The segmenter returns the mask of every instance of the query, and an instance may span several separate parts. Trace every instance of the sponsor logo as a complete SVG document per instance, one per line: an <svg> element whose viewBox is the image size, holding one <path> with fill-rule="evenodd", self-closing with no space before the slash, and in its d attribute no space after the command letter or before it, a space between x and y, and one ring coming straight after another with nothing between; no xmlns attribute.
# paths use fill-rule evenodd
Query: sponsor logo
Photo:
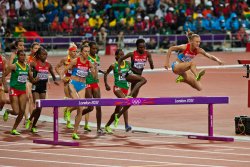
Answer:
<svg viewBox="0 0 250 167"><path fill-rule="evenodd" d="M92 105L98 105L99 103L99 101L95 100L91 100L93 101L79 101L79 106Z"/></svg>
<svg viewBox="0 0 250 167"><path fill-rule="evenodd" d="M187 99L175 99L175 102L176 104L181 103L193 103L194 101L194 99L193 98L189 98Z"/></svg>
<svg viewBox="0 0 250 167"><path fill-rule="evenodd" d="M141 103L141 99L132 99L131 103L134 105L140 105Z"/></svg>

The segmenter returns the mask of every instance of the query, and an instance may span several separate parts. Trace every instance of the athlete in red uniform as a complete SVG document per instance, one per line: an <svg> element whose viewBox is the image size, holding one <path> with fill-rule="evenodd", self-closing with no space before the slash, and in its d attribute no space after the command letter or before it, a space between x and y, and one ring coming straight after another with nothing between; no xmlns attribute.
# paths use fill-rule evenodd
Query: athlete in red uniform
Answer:
<svg viewBox="0 0 250 167"><path fill-rule="evenodd" d="M221 60L214 56L206 52L201 48L199 47L201 40L200 36L190 31L189 30L187 34L189 42L190 43L181 45L175 46L170 47L168 50L164 67L167 69L171 67L169 62L170 56L172 51L179 51L176 61L172 63L172 70L175 74L179 75L176 80L176 82L184 82L188 84L192 87L200 91L202 90L200 82L201 77L205 74L205 70L202 70L198 72L195 64L192 60L196 55L200 54L206 57L219 63L220 65L223 64Z"/></svg>

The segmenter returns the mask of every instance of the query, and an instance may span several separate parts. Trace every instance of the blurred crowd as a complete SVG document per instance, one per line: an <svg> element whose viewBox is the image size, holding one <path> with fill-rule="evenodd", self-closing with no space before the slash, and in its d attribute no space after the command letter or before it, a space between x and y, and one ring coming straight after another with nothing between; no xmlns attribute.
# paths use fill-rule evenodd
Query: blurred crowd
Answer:
<svg viewBox="0 0 250 167"><path fill-rule="evenodd" d="M234 34L240 33L234 37L248 39L246 31L250 29L250 9L249 11L250 0L0 0L1 5L0 12L0 35L5 37L12 34L17 35L26 31L35 31L42 36L66 35L75 36L84 36L88 37L97 36L101 39L108 35L116 35L122 33L126 35L143 34L160 34L164 35L173 34L183 34L189 29L200 34L203 33L223 33L230 32Z"/></svg>

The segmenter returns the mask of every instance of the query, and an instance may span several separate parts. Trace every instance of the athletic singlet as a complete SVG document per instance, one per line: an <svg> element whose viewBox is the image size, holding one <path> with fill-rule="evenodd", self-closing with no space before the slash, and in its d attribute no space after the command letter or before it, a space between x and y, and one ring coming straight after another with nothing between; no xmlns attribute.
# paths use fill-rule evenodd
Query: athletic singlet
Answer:
<svg viewBox="0 0 250 167"><path fill-rule="evenodd" d="M68 54L67 59L64 63L65 68L66 67L70 64L71 60L70 54L69 56ZM66 77L70 77L72 73L72 71L70 68L65 74Z"/></svg>
<svg viewBox="0 0 250 167"><path fill-rule="evenodd" d="M42 65L40 61L37 61L36 65L33 72L33 76L34 78L38 77L39 80L36 84L36 85L40 83L41 82L46 82L48 81L49 69L49 63L47 62L45 62L45 65Z"/></svg>
<svg viewBox="0 0 250 167"><path fill-rule="evenodd" d="M123 66L121 65L120 67L122 75L119 75L118 70L118 64L116 61L114 65L115 65L114 68L113 73L114 71L114 82L115 86L122 88L128 89L129 87L129 83L126 79L125 77L128 72L130 69L130 65L128 61L124 61L124 65Z"/></svg>
<svg viewBox="0 0 250 167"><path fill-rule="evenodd" d="M99 79L94 79L94 78L90 72L89 74L86 78L86 84L91 84L100 82L99 81ZM88 56L88 59L90 62L91 63L94 65L96 62L99 68L100 64L100 58L97 54L95 59L90 56ZM98 68L97 69L98 71Z"/></svg>
<svg viewBox="0 0 250 167"><path fill-rule="evenodd" d="M1 54L0 56L0 78L2 78L4 66L4 64Z"/></svg>
<svg viewBox="0 0 250 167"><path fill-rule="evenodd" d="M82 63L79 56L78 58L77 58L77 62L76 64L73 68L72 72L72 76L77 76L82 78L86 78L84 77L88 76L90 67L90 63L87 59L85 63Z"/></svg>
<svg viewBox="0 0 250 167"><path fill-rule="evenodd" d="M17 90L26 90L26 84L28 76L29 67L26 63L24 68L17 62L15 63L16 67L16 70L11 72L10 82L10 86L11 88L15 88Z"/></svg>
<svg viewBox="0 0 250 167"><path fill-rule="evenodd" d="M190 43L188 43L186 48L183 52L178 54L177 57L180 61L185 62L190 62L197 54L197 49L196 49L193 51L190 50Z"/></svg>
<svg viewBox="0 0 250 167"><path fill-rule="evenodd" d="M148 51L144 51L144 52L145 53L141 54L136 51L134 51L134 54L132 58L131 57L132 67L140 70L144 69L144 67L146 63L148 58L147 56L148 55L147 52Z"/></svg>

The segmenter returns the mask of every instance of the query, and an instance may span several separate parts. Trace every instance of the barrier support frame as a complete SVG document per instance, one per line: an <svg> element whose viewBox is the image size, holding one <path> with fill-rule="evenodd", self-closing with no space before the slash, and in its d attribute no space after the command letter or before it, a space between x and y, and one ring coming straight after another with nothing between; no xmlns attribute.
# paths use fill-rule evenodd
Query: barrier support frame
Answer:
<svg viewBox="0 0 250 167"><path fill-rule="evenodd" d="M74 141L59 141L58 132L58 107L63 107L84 106L115 106L120 105L118 106L139 105L172 105L195 104L208 104L208 136L192 135L188 135L189 140L190 139L212 140L217 141L226 141L230 142L234 141L234 138L228 137L218 137L214 136L213 131L213 104L224 104L229 103L229 97L175 97L169 98L164 97L160 98L127 98L105 99L81 99L59 100L54 100L50 99L42 100L36 100L36 107L54 107L54 134L53 140L49 140L39 139L33 140L34 143L43 144L59 145L68 146L79 146L79 143Z"/></svg>

